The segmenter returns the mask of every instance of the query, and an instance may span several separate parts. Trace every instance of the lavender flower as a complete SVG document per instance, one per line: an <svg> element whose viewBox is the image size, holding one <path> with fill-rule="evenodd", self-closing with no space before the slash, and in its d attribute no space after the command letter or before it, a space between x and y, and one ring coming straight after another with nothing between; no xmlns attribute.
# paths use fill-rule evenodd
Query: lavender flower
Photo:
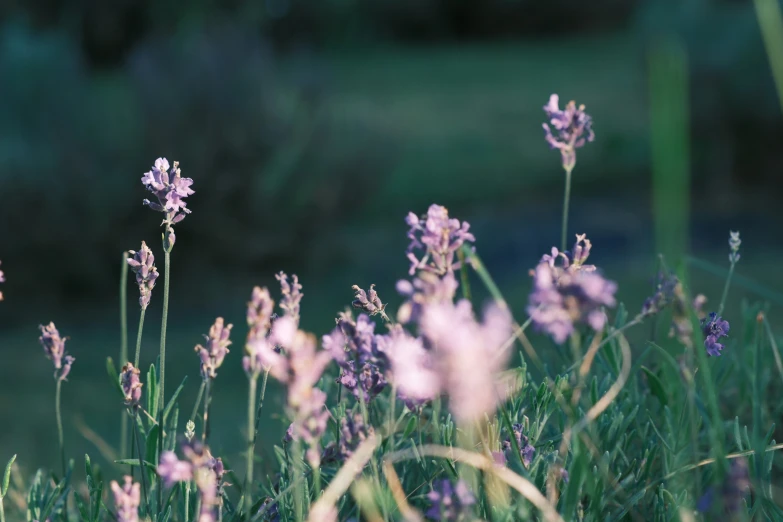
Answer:
<svg viewBox="0 0 783 522"><path fill-rule="evenodd" d="M386 355L390 362L392 377L395 383L399 397L412 409L422 403L433 399L440 394L442 386L441 377L437 371L432 352L424 347L422 339L412 337L397 324L387 335L378 337L377 341L383 346L382 350Z"/></svg>
<svg viewBox="0 0 783 522"><path fill-rule="evenodd" d="M170 487L177 482L194 480L198 491L201 506L197 522L212 522L216 521L215 509L218 505L222 495L223 477L226 471L220 458L214 458L207 447L197 441L181 444L181 451L187 460L180 461L173 452L167 451L162 454L157 470L166 487Z"/></svg>
<svg viewBox="0 0 783 522"><path fill-rule="evenodd" d="M385 318L386 317L385 310L386 305L382 303L377 293L374 289L375 285L371 284L367 293L357 285L353 285L352 288L355 293L355 298L352 304L353 307L362 310L371 316L378 314Z"/></svg>
<svg viewBox="0 0 783 522"><path fill-rule="evenodd" d="M190 187L193 183L193 179L181 177L181 173L177 160L169 169L169 162L164 158L158 158L151 170L142 176L142 182L146 189L155 195L157 203L146 199L142 203L157 211L167 214L164 222L168 228L184 219L190 211L186 206L185 198L195 192Z"/></svg>
<svg viewBox="0 0 783 522"><path fill-rule="evenodd" d="M375 432L372 426L365 425L362 415L357 412L352 415L347 415L341 419L339 446L338 450L342 459L348 459L362 442Z"/></svg>
<svg viewBox="0 0 783 522"><path fill-rule="evenodd" d="M671 303L672 309L672 324L669 333L669 337L676 337L678 341L687 347L692 348L692 341L693 329L690 316L689 303L684 289L682 283L678 281L674 286L672 290L672 299Z"/></svg>
<svg viewBox="0 0 783 522"><path fill-rule="evenodd" d="M559 108L559 98L558 94L552 94L547 105L543 107L549 123L543 123L543 128L545 132L545 138L551 148L560 150L564 169L571 171L576 163L576 149L582 147L585 143L594 141L594 133L592 129L592 118L584 112L585 106L581 104L578 109L574 101L570 101L562 112ZM550 123L555 131L554 135Z"/></svg>
<svg viewBox="0 0 783 522"><path fill-rule="evenodd" d="M53 362L55 370L54 376L56 380L64 381L71 370L71 366L75 360L74 357L65 354L65 342L69 339L66 337L61 337L54 323L50 322L47 326L40 325L41 335L38 340L42 345L48 358Z"/></svg>
<svg viewBox="0 0 783 522"><path fill-rule="evenodd" d="M204 380L216 378L216 371L222 364L225 357L229 352L228 347L232 343L229 339L231 329L233 325L229 324L225 327L223 317L218 317L210 329L209 334L204 336L206 340L206 347L198 344L195 348L201 359L201 373Z"/></svg>
<svg viewBox="0 0 783 522"><path fill-rule="evenodd" d="M725 512L729 514L738 513L742 508L742 503L745 496L749 491L751 486L747 459L743 458L739 458L730 460L729 471L719 488L710 487L697 503L697 509L701 512L707 512L715 502L715 497L720 496L721 502Z"/></svg>
<svg viewBox="0 0 783 522"><path fill-rule="evenodd" d="M250 301L247 305L247 323L250 330L248 334L248 340L266 336L271 327L271 323L274 307L274 303L267 288L261 288L257 286L253 288Z"/></svg>
<svg viewBox="0 0 783 522"><path fill-rule="evenodd" d="M179 460L173 451L166 451L161 456L159 464L156 471L163 481L166 487L170 487L177 482L192 481L193 473L193 469L191 463Z"/></svg>
<svg viewBox="0 0 783 522"><path fill-rule="evenodd" d="M282 300L280 306L284 311L286 316L292 317L298 327L300 316L300 303L303 296L301 292L302 286L299 282L298 278L294 273L291 284L289 284L287 275L282 271L275 276L281 285Z"/></svg>
<svg viewBox="0 0 783 522"><path fill-rule="evenodd" d="M466 482L460 479L455 485L450 480L445 479L436 481L432 486L432 490L426 495L431 507L426 511L426 516L432 520L441 521L451 521L470 520L471 511L471 507L475 502L475 498L469 489Z"/></svg>
<svg viewBox="0 0 783 522"><path fill-rule="evenodd" d="M254 287L251 297L251 301L247 303L247 321L249 329L245 346L245 355L242 361L243 367L249 378L256 378L264 371L272 371L275 377L283 381L287 376L287 364L278 347L268 339L273 319L274 302L266 288Z"/></svg>
<svg viewBox="0 0 783 522"><path fill-rule="evenodd" d="M730 235L729 242L730 249L729 260L732 265L737 263L740 259L739 249L741 244L740 236L739 232L730 231Z"/></svg>
<svg viewBox="0 0 783 522"><path fill-rule="evenodd" d="M529 438L523 434L523 428L522 424L517 423L512 426L512 431L517 443L523 463L526 468L530 466L535 454L535 449L529 442ZM506 438L502 444L504 452L508 461L512 460L513 446L510 438Z"/></svg>
<svg viewBox="0 0 783 522"><path fill-rule="evenodd" d="M656 289L653 295L647 298L644 302L641 313L644 315L652 315L657 313L673 302L674 298L675 289L679 283L679 280L675 274L658 271L656 282Z"/></svg>
<svg viewBox="0 0 783 522"><path fill-rule="evenodd" d="M0 272L0 283L4 283L6 281L5 278L4 273L1 269ZM3 295L1 291L0 293L0 301L4 300L3 299Z"/></svg>
<svg viewBox="0 0 783 522"><path fill-rule="evenodd" d="M270 497L266 497L262 503L260 507L259 512L264 512L260 519L264 522L281 522L278 503L273 503L274 499Z"/></svg>
<svg viewBox="0 0 783 522"><path fill-rule="evenodd" d="M409 274L413 275L418 270L430 271L440 276L460 268L460 263L455 261L455 252L466 242L475 242L475 237L468 231L470 225L466 222L461 222L457 219L450 219L446 207L434 204L429 207L427 214L421 218L410 211L405 221L409 226L408 237L411 241L407 251L407 256L411 263ZM415 250L423 250L419 258L416 254Z"/></svg>
<svg viewBox="0 0 783 522"><path fill-rule="evenodd" d="M450 303L431 304L425 307L419 326L422 334L434 351L434 357L444 388L450 396L450 409L460 423L468 423L481 419L485 413L494 411L503 394L498 387L496 375L504 366L509 353L499 351L511 334L511 317L508 310L493 304L485 308L483 324L476 321L469 301L463 300L456 304Z"/></svg>
<svg viewBox="0 0 783 522"><path fill-rule="evenodd" d="M718 342L721 337L727 337L730 327L729 322L719 317L716 313L712 312L709 316L701 321L701 327L705 338L704 345L709 356L720 356L724 345Z"/></svg>
<svg viewBox="0 0 783 522"><path fill-rule="evenodd" d="M405 280L399 280L396 286L397 291L408 299L398 309L397 319L402 325L419 320L424 306L435 303L452 302L456 294L458 283L452 272L440 277L430 272L421 272L412 282Z"/></svg>
<svg viewBox="0 0 783 522"><path fill-rule="evenodd" d="M142 393L142 384L139 377L140 373L139 369L135 368L132 363L129 362L123 366L120 376L120 384L125 396L125 403L127 407L134 410L139 407Z"/></svg>
<svg viewBox="0 0 783 522"><path fill-rule="evenodd" d="M151 298L152 289L159 274L154 264L154 256L151 250L147 247L146 243L142 241L140 252L130 251L131 257L126 260L131 269L136 275L136 279L139 289L141 295L139 301L142 310L146 310Z"/></svg>
<svg viewBox="0 0 783 522"><path fill-rule="evenodd" d="M132 477L126 475L124 478L124 484L122 487L115 481L111 481L111 488L114 496L114 500L117 511L117 522L139 522L138 509L140 502L140 484L134 483Z"/></svg>

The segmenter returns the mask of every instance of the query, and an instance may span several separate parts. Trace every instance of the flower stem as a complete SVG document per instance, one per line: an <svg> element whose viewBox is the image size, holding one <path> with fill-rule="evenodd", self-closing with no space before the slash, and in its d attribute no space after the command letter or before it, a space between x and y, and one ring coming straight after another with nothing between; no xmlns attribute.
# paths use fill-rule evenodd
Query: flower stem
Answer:
<svg viewBox="0 0 783 522"><path fill-rule="evenodd" d="M211 399L211 384L212 378L205 381L206 386L205 387L204 407L203 416L202 437L202 441L205 445L209 436L209 414Z"/></svg>
<svg viewBox="0 0 783 522"><path fill-rule="evenodd" d="M127 306L128 256L127 251L122 253L122 260L120 284L120 317L121 339L119 363L123 364L127 362L128 354L128 335L127 312ZM125 412L121 412L121 426L120 455L124 458L128 449L128 417Z"/></svg>
<svg viewBox="0 0 783 522"><path fill-rule="evenodd" d="M5 515L4 511L3 500L4 500L2 496L0 496L0 522L5 522Z"/></svg>
<svg viewBox="0 0 783 522"><path fill-rule="evenodd" d="M723 291L717 315L721 316L724 309L725 304L730 286L731 281L735 267L736 262L732 261L728 272Z"/></svg>
<svg viewBox="0 0 783 522"><path fill-rule="evenodd" d="M166 337L170 282L170 251L171 247L167 248L165 238L164 240L164 285L163 306L160 345L160 358L159 403L160 404L159 413L160 417L158 422L160 431L158 439L158 455L162 454L164 434L163 427L163 412L165 408L165 359ZM158 505L158 512L162 511L162 488L159 488L160 491L157 497ZM170 227L168 227L165 233L167 238Z"/></svg>
<svg viewBox="0 0 783 522"><path fill-rule="evenodd" d="M136 412L133 424L134 424L134 432L138 455L139 457L139 464L144 502L145 509L149 512L149 502L146 483L146 473L144 467L144 455L141 448L140 435L138 429L138 425L139 421L138 416L138 412Z"/></svg>
<svg viewBox="0 0 783 522"><path fill-rule="evenodd" d="M61 389L62 379L56 379L56 386L55 409L58 432L58 439L60 452L63 477L66 475L66 466L64 442L61 411Z"/></svg>
<svg viewBox="0 0 783 522"><path fill-rule="evenodd" d="M255 445L257 439L260 421L260 415L264 402L265 392L267 385L269 370L266 370L263 377L262 384L258 406L256 413L255 423L255 427L253 439L253 445Z"/></svg>
<svg viewBox="0 0 783 522"><path fill-rule="evenodd" d="M202 380L193 409L192 413L189 420L192 422L195 422L195 418L198 412L199 407L203 396L206 384L205 381Z"/></svg>
<svg viewBox="0 0 783 522"><path fill-rule="evenodd" d="M561 251L565 251L567 247L567 234L571 185L571 175L573 167L565 167L566 178L565 187L563 207L562 225L561 234Z"/></svg>
<svg viewBox="0 0 783 522"><path fill-rule="evenodd" d="M253 477L254 454L255 434L255 406L257 382L257 375L253 375L249 380L248 403L248 445L246 459L246 475L245 484L243 489L244 505L244 513L246 518L250 520L250 511L252 503L251 492Z"/></svg>
<svg viewBox="0 0 783 522"><path fill-rule="evenodd" d="M140 351L142 338L142 334L145 316L146 310L147 309L143 308L141 310L137 336L135 354L134 365L137 369L139 367L140 359ZM124 364L125 359L120 361Z"/></svg>

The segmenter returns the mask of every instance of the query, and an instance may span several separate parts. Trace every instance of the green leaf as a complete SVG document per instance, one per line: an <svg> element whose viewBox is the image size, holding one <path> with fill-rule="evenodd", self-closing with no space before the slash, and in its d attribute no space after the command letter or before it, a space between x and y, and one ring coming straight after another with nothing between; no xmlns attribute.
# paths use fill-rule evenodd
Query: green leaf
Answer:
<svg viewBox="0 0 783 522"><path fill-rule="evenodd" d="M90 520L88 512L83 500L77 493L74 496L77 507L79 511L80 515L82 521L88 521Z"/></svg>
<svg viewBox="0 0 783 522"><path fill-rule="evenodd" d="M146 444L145 459L148 462L158 462L157 447L157 443L159 435L159 425L154 425L150 430L147 436Z"/></svg>
<svg viewBox="0 0 783 522"><path fill-rule="evenodd" d="M113 461L113 462L120 465L127 465L132 466L139 467L139 459L121 459ZM143 463L146 467L152 468L154 469L156 467L155 464L145 460Z"/></svg>
<svg viewBox="0 0 783 522"><path fill-rule="evenodd" d="M563 497L563 509L562 513L566 520L571 520L579 499L583 484L588 468L588 462L587 455L579 439L575 437L572 450L574 457L569 473L569 481Z"/></svg>
<svg viewBox="0 0 783 522"><path fill-rule="evenodd" d="M92 479L93 475L91 463L91 460L88 454L85 454L85 469L86 477L90 479Z"/></svg>
<svg viewBox="0 0 783 522"><path fill-rule="evenodd" d="M171 410L175 403L177 398L183 389L186 381L188 380L186 375L183 380L172 396L165 408L163 414L163 424L165 425L166 420Z"/></svg>
<svg viewBox="0 0 783 522"><path fill-rule="evenodd" d="M147 380L147 410L153 418L157 418L158 394L158 383L156 375L155 365L153 363L148 371Z"/></svg>
<svg viewBox="0 0 783 522"><path fill-rule="evenodd" d="M740 433L738 417L735 415L734 424L734 432L735 442L739 451L744 451L744 449Z"/></svg>
<svg viewBox="0 0 783 522"><path fill-rule="evenodd" d="M647 377L648 384L652 393L656 396L662 405L666 406L668 403L668 397L664 387L659 377L644 365L641 369Z"/></svg>
<svg viewBox="0 0 783 522"><path fill-rule="evenodd" d="M5 469L2 482L2 486L0 490L0 498L5 497L9 488L10 479L12 466L17 456L15 453L8 462Z"/></svg>
<svg viewBox="0 0 783 522"><path fill-rule="evenodd" d="M107 373L112 384L112 388L116 390L119 394L123 399L125 396L121 386L118 372L112 358L108 356L106 362L106 367Z"/></svg>
<svg viewBox="0 0 783 522"><path fill-rule="evenodd" d="M407 439L415 431L417 424L418 420L416 416L412 416L409 420L403 433L403 439Z"/></svg>

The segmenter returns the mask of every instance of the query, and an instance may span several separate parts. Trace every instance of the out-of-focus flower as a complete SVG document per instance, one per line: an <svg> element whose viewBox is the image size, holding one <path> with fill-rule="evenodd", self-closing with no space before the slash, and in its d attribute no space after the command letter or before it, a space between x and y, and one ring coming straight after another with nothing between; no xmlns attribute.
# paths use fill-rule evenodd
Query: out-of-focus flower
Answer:
<svg viewBox="0 0 783 522"><path fill-rule="evenodd" d="M145 311L151 299L151 294L158 276L159 275L154 264L154 256L151 250L147 246L145 242L142 242L141 248L138 252L132 250L128 252L132 257L127 258L127 262L131 269L136 275L136 280L141 295L139 301L141 308Z"/></svg>
<svg viewBox="0 0 783 522"><path fill-rule="evenodd" d="M201 373L204 380L216 378L216 371L222 364L225 357L229 352L228 346L232 344L229 338L233 324L224 325L224 321L222 317L218 317L210 329L209 334L204 336L206 340L206 346L198 345L194 348L201 360Z"/></svg>
<svg viewBox="0 0 783 522"><path fill-rule="evenodd" d="M383 350L390 362L392 376L399 396L412 409L418 404L431 400L439 395L442 387L441 378L436 369L433 353L425 348L421 339L412 337L398 325L393 328L386 336L379 336L378 340L383 346Z"/></svg>
<svg viewBox="0 0 783 522"><path fill-rule="evenodd" d="M4 273L1 269L0 272L0 283L4 283L6 281L5 278ZM3 295L1 291L0 293L0 301L4 300L3 299Z"/></svg>
<svg viewBox="0 0 783 522"><path fill-rule="evenodd" d="M166 451L161 456L159 464L156 471L163 481L166 487L170 487L174 484L178 482L188 481L192 480L193 474L192 463L179 460L173 451Z"/></svg>
<svg viewBox="0 0 783 522"><path fill-rule="evenodd" d="M523 434L523 428L522 424L517 423L512 426L512 431L517 443L523 463L526 468L530 466L535 454L535 448L531 445L527 436ZM513 450L513 444L510 438L506 438L502 444L504 452L508 461L512 460Z"/></svg>
<svg viewBox="0 0 783 522"><path fill-rule="evenodd" d="M672 290L672 299L671 303L672 309L672 324L669 333L669 337L674 337L685 346L691 348L692 344L693 327L691 322L689 302L686 295L685 290L681 282L677 281Z"/></svg>
<svg viewBox="0 0 783 522"><path fill-rule="evenodd" d="M167 214L164 222L169 228L183 219L191 212L186 207L185 198L195 192L190 187L194 181L189 178L183 178L177 160L169 169L169 162L164 158L158 158L151 170L142 176L142 182L146 189L155 195L157 203L146 199L142 203L157 211Z"/></svg>
<svg viewBox="0 0 783 522"><path fill-rule="evenodd" d="M563 167L568 170L573 169L576 161L576 149L582 147L585 143L594 141L594 133L592 129L592 119L585 111L585 105L577 106L574 101L570 101L562 112L559 108L559 98L558 94L552 94L547 105L543 106L548 122L542 124L545 132L545 138L552 149L559 149L562 157Z"/></svg>
<svg viewBox="0 0 783 522"><path fill-rule="evenodd" d="M456 484L447 479L443 479L434 482L431 490L427 496L430 506L426 512L426 516L432 520L441 521L453 521L470 520L471 511L471 507L475 502L475 497L470 491L465 481L461 480L457 481Z"/></svg>
<svg viewBox="0 0 783 522"><path fill-rule="evenodd" d="M706 317L706 312L704 312L704 306L708 300L703 294L698 294L693 300L692 304L695 312L699 319L702 320Z"/></svg>
<svg viewBox="0 0 783 522"><path fill-rule="evenodd" d="M433 357L444 388L450 399L450 409L459 422L469 423L481 418L488 412L493 412L503 395L497 384L497 373L502 370L509 355L508 351L500 352L501 347L511 335L511 317L507 309L492 304L485 309L483 324L476 321L469 301L463 300L456 304L452 303L431 304L425 307L419 325L421 333L433 351Z"/></svg>
<svg viewBox="0 0 783 522"><path fill-rule="evenodd" d="M247 305L247 323L250 330L248 334L248 340L266 336L271 327L271 323L274 307L274 301L271 297L267 288L262 288L257 286L253 288L250 301Z"/></svg>
<svg viewBox="0 0 783 522"><path fill-rule="evenodd" d="M192 420L188 420L187 424L186 422L186 427L184 435L188 442L192 440L195 435L195 424Z"/></svg>
<svg viewBox="0 0 783 522"><path fill-rule="evenodd" d="M264 522L281 522L281 519L279 511L278 503L272 503L275 501L270 497L266 497L259 508L259 512L264 512L260 519Z"/></svg>
<svg viewBox="0 0 783 522"><path fill-rule="evenodd" d="M675 274L659 271L656 280L656 289L654 293L644 301L641 313L644 315L652 315L659 312L674 301L674 293L676 286L680 283Z"/></svg>
<svg viewBox="0 0 783 522"><path fill-rule="evenodd" d="M50 322L47 326L40 325L41 335L38 340L42 345L45 351L46 356L53 362L55 370L54 376L56 380L64 381L69 373L75 358L65 353L65 342L69 339L66 337L61 337L54 323Z"/></svg>
<svg viewBox="0 0 783 522"><path fill-rule="evenodd" d="M368 293L357 285L353 285L352 288L355 293L355 298L351 305L355 308L363 310L371 316L378 314L380 314L385 317L385 309L386 305L382 303L375 289L375 285L371 283Z"/></svg>
<svg viewBox="0 0 783 522"><path fill-rule="evenodd" d="M199 513L198 522L214 522L216 518L216 508L219 504L222 493L223 483L223 477L226 471L221 458L214 458L207 447L198 441L194 441L181 444L181 451L187 460L179 460L173 452L167 451L162 454L157 470L167 488L178 482L194 480L197 488L201 507Z"/></svg>
<svg viewBox="0 0 783 522"><path fill-rule="evenodd" d="M341 422L339 444L339 454L344 459L349 458L362 442L374 433L373 427L365 424L362 415L357 412L352 415L348 414L342 418Z"/></svg>
<svg viewBox="0 0 783 522"><path fill-rule="evenodd" d="M704 345L709 356L720 356L724 345L718 342L720 338L728 336L730 327L729 322L721 318L716 313L712 312L709 316L701 321L702 330L705 337Z"/></svg>
<svg viewBox="0 0 783 522"><path fill-rule="evenodd" d="M405 280L399 280L396 286L398 292L407 298L398 310L397 319L402 324L418 321L424 306L428 304L447 302L452 302L455 296L458 285L453 273L448 273L441 277L429 272L421 272L412 282Z"/></svg>
<svg viewBox="0 0 783 522"><path fill-rule="evenodd" d="M120 384L125 396L125 403L127 407L135 410L139 405L142 393L142 384L139 377L140 373L139 369L135 368L132 363L128 362L123 367L120 376Z"/></svg>
<svg viewBox="0 0 783 522"><path fill-rule="evenodd" d="M140 504L140 487L139 483L134 483L132 477L126 475L124 478L124 485L120 486L116 481L111 481L111 487L114 497L117 514L117 522L138 522L139 518L138 513L138 508Z"/></svg>
<svg viewBox="0 0 783 522"><path fill-rule="evenodd" d="M282 298L279 306L284 310L286 316L291 317L294 321L298 328L300 317L300 305L303 295L301 292L302 286L299 282L297 275L292 275L291 283L289 284L287 275L282 271L274 277L281 283L281 290Z"/></svg>
<svg viewBox="0 0 783 522"><path fill-rule="evenodd" d="M697 509L701 512L708 512L715 503L717 495L720 497L720 501L726 513L731 514L738 513L742 508L742 503L745 496L750 490L751 484L749 477L749 471L747 459L743 458L737 458L730 461L728 474L724 478L723 482L718 488L710 487L697 503Z"/></svg>
<svg viewBox="0 0 783 522"><path fill-rule="evenodd" d="M737 263L740 259L739 249L741 244L740 233L738 232L730 231L730 235L729 242L730 249L729 260L731 264Z"/></svg>
<svg viewBox="0 0 783 522"><path fill-rule="evenodd" d="M468 231L470 226L467 222L461 222L457 219L449 218L448 211L445 207L433 203L429 208L427 214L420 217L410 211L405 221L409 226L408 237L411 241L407 251L407 257L411 262L410 275L414 275L417 270L429 271L439 275L443 275L461 267L459 261L455 261L455 255L458 249L466 242L475 242L475 237ZM418 258L415 251L423 251Z"/></svg>

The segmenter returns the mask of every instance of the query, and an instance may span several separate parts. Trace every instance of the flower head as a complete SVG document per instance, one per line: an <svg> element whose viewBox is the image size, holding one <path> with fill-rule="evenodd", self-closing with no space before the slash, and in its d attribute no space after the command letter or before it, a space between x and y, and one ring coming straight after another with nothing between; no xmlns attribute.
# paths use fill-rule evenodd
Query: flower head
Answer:
<svg viewBox="0 0 783 522"><path fill-rule="evenodd" d="M517 423L512 426L513 435L516 440L524 466L527 468L531 464L535 454L535 448L531 445L527 436L523 434L523 428L522 424ZM507 455L506 459L510 461L513 450L513 446L510 437L504 440L502 445L504 451Z"/></svg>
<svg viewBox="0 0 783 522"><path fill-rule="evenodd" d="M730 263L734 264L738 262L740 258L739 250L741 243L740 236L739 232L730 231L730 235L729 242L730 250L729 259Z"/></svg>
<svg viewBox="0 0 783 522"><path fill-rule="evenodd" d="M355 298L352 304L353 307L362 310L371 316L378 314L385 316L385 309L386 305L382 303L377 293L374 289L375 285L371 284L367 293L357 285L353 285L352 288L355 293Z"/></svg>
<svg viewBox="0 0 783 522"><path fill-rule="evenodd" d="M407 250L407 256L411 263L409 274L414 275L417 270L429 271L439 275L443 275L461 267L460 263L455 261L455 255L458 249L466 242L475 242L475 237L469 231L470 225L466 222L461 222L457 219L449 218L448 211L445 207L433 203L429 208L427 214L421 217L411 212L406 216L406 222L409 226L408 237L411 241ZM416 251L422 251L419 258Z"/></svg>
<svg viewBox="0 0 783 522"><path fill-rule="evenodd" d="M40 325L41 335L38 340L42 345L45 351L46 356L53 362L55 370L55 378L61 381L65 380L70 371L72 363L76 360L71 356L65 354L65 342L69 339L66 337L61 337L54 323L50 322L47 326Z"/></svg>
<svg viewBox="0 0 783 522"><path fill-rule="evenodd" d="M171 487L174 483L192 480L193 472L193 465L189 462L179 460L173 451L166 451L161 456L159 464L157 468L157 472L167 487Z"/></svg>
<svg viewBox="0 0 783 522"><path fill-rule="evenodd" d="M442 387L441 376L437 370L434 354L426 349L421 338L414 338L406 332L397 324L387 335L379 337L378 341L383 344L383 351L389 359L391 368L391 374L400 397L412 409L417 405L433 399L439 395Z"/></svg>
<svg viewBox="0 0 783 522"><path fill-rule="evenodd" d="M592 118L584 112L585 106L581 105L577 107L574 101L570 101L562 112L559 108L559 98L558 94L552 94L547 105L543 106L548 122L542 124L545 132L545 138L552 149L559 149L562 155L563 167L568 170L574 167L576 160L576 154L575 149L582 147L585 143L594 141L594 133L592 129Z"/></svg>
<svg viewBox="0 0 783 522"><path fill-rule="evenodd" d="M705 337L704 345L709 356L720 356L724 345L718 342L721 337L727 337L730 327L729 322L719 317L716 313L712 312L709 316L701 321L702 330Z"/></svg>
<svg viewBox="0 0 783 522"><path fill-rule="evenodd" d="M166 217L164 221L168 227L181 221L191 211L186 206L185 198L195 192L190 187L194 181L189 178L183 178L177 160L169 169L169 162L164 158L158 158L151 170L142 176L142 182L146 189L156 196L157 203L146 199L142 202L154 210L165 213Z"/></svg>
<svg viewBox="0 0 783 522"><path fill-rule="evenodd" d="M198 345L194 348L201 358L201 371L203 380L212 379L216 378L216 371L222 364L225 357L229 352L228 347L232 343L229 339L230 333L232 328L232 324L224 325L223 317L218 317L210 329L209 334L204 336L206 340L206 346Z"/></svg>
<svg viewBox="0 0 783 522"><path fill-rule="evenodd" d="M111 481L111 487L117 512L117 522L138 522L138 508L140 504L140 487L139 483L134 483L132 477L126 475L124 478L124 483L122 487L115 481Z"/></svg>
<svg viewBox="0 0 783 522"><path fill-rule="evenodd" d="M293 318L298 327L300 316L300 303L303 296L301 292L302 286L299 282L297 275L293 274L291 283L289 284L287 275L282 271L274 277L281 283L281 290L282 298L279 306L284 310L286 316Z"/></svg>
<svg viewBox="0 0 783 522"><path fill-rule="evenodd" d="M354 413L353 415L347 414L341 420L339 446L339 454L344 459L349 458L362 442L374 433L373 427L365 424L362 415L358 413Z"/></svg>
<svg viewBox="0 0 783 522"><path fill-rule="evenodd" d="M266 336L271 326L274 307L274 301L271 297L267 288L262 288L257 286L253 288L250 301L247 305L247 323L250 330L248 334L248 340Z"/></svg>
<svg viewBox="0 0 783 522"><path fill-rule="evenodd" d="M451 521L470 520L471 507L475 502L475 497L470 491L465 481L461 480L457 481L456 484L447 479L441 479L434 482L431 490L427 496L430 506L426 512L426 516L430 519L438 521Z"/></svg>
<svg viewBox="0 0 783 522"><path fill-rule="evenodd" d="M123 367L120 376L120 384L125 396L125 403L128 408L134 409L138 407L141 399L143 385L140 381L139 377L140 373L139 369L134 367L132 363L128 362Z"/></svg>
<svg viewBox="0 0 783 522"><path fill-rule="evenodd" d="M138 252L132 250L128 252L132 257L127 259L128 264L136 275L136 280L141 295L139 301L141 307L144 311L149 304L151 296L152 290L155 286L155 282L159 274L154 264L154 256L151 250L147 246L145 242L142 241L141 248Z"/></svg>
<svg viewBox="0 0 783 522"><path fill-rule="evenodd" d="M421 272L412 282L405 280L399 280L396 286L398 292L407 298L398 310L397 318L400 323L405 324L419 320L423 309L427 305L438 303L452 302L456 294L458 283L452 272L440 277L435 274L427 272Z"/></svg>
<svg viewBox="0 0 783 522"><path fill-rule="evenodd" d="M659 271L656 280L656 289L654 293L644 301L641 313L644 315L652 315L657 313L673 302L675 298L675 289L680 281L674 273L668 273L663 271Z"/></svg>

